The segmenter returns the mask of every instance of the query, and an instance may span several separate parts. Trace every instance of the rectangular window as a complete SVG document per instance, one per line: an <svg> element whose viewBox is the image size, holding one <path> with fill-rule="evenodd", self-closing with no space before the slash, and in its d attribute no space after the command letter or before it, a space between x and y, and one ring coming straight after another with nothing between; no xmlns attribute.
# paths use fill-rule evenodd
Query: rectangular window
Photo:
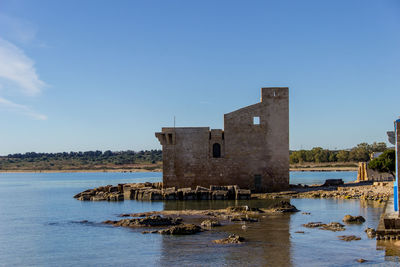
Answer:
<svg viewBox="0 0 400 267"><path fill-rule="evenodd" d="M257 192L261 191L262 185L262 176L260 174L256 174L255 176L254 174L254 183L255 191Z"/></svg>
<svg viewBox="0 0 400 267"><path fill-rule="evenodd" d="M254 117L253 118L253 124L256 125L260 125L260 117L258 116Z"/></svg>

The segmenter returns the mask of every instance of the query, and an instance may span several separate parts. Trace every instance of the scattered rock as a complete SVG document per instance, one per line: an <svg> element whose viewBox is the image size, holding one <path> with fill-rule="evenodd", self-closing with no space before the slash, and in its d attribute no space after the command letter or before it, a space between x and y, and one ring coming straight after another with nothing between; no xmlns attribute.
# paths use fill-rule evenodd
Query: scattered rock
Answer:
<svg viewBox="0 0 400 267"><path fill-rule="evenodd" d="M229 236L228 237L223 239L216 240L212 241L217 244L238 244L242 243L245 239L239 235L233 234Z"/></svg>
<svg viewBox="0 0 400 267"><path fill-rule="evenodd" d="M366 230L365 228L365 231L368 237L370 238L374 238L376 236L376 232L375 229L371 228L367 228Z"/></svg>
<svg viewBox="0 0 400 267"><path fill-rule="evenodd" d="M343 231L345 230L344 225L343 225L338 222L330 222L332 223L322 225L320 229L324 230L328 230L336 232L337 231Z"/></svg>
<svg viewBox="0 0 400 267"><path fill-rule="evenodd" d="M113 221L109 220L102 222L105 224L110 224L114 226L129 227L150 227L167 226L176 225L181 223L181 221L170 217L165 218L157 215L158 216L151 216L143 218L124 219L117 221Z"/></svg>
<svg viewBox="0 0 400 267"><path fill-rule="evenodd" d="M324 224L321 222L310 222L306 224L301 225L308 228L315 228L320 227Z"/></svg>
<svg viewBox="0 0 400 267"><path fill-rule="evenodd" d="M368 261L366 260L361 258L356 260L356 261L360 263L363 263Z"/></svg>
<svg viewBox="0 0 400 267"><path fill-rule="evenodd" d="M250 217L247 215L244 215L240 216L234 216L230 218L230 221L235 222L235 221L248 222L258 222L258 220L259 219Z"/></svg>
<svg viewBox="0 0 400 267"><path fill-rule="evenodd" d="M302 212L303 215L311 215L311 213L309 212Z"/></svg>
<svg viewBox="0 0 400 267"><path fill-rule="evenodd" d="M226 210L231 213L244 213L248 212L259 213L264 213L263 211L258 208L252 208L246 205L244 206L238 206L228 207Z"/></svg>
<svg viewBox="0 0 400 267"><path fill-rule="evenodd" d="M219 226L221 226L220 222L216 220L212 220L208 219L209 220L204 220L201 224L202 227L209 228Z"/></svg>
<svg viewBox="0 0 400 267"><path fill-rule="evenodd" d="M355 223L360 224L365 222L365 218L361 216L357 216L345 215L342 221L346 223Z"/></svg>
<svg viewBox="0 0 400 267"><path fill-rule="evenodd" d="M304 227L311 228L318 228L322 230L328 230L336 232L337 231L344 231L345 229L344 225L341 224L337 222L332 222L328 224L325 224L321 222L310 222L306 224L303 224Z"/></svg>
<svg viewBox="0 0 400 267"><path fill-rule="evenodd" d="M282 212L280 213L287 212L297 212L299 211L295 206L290 204L290 202L286 201L280 201L280 202L274 205L273 204L272 210L275 212Z"/></svg>
<svg viewBox="0 0 400 267"><path fill-rule="evenodd" d="M156 230L152 230L154 231L143 231L142 234L156 233L158 233L158 231Z"/></svg>
<svg viewBox="0 0 400 267"><path fill-rule="evenodd" d="M361 240L361 237L360 237L353 235L344 235L342 236L338 236L339 239L347 242L352 241Z"/></svg>
<svg viewBox="0 0 400 267"><path fill-rule="evenodd" d="M297 231L294 233L299 233L304 234L306 232L302 231Z"/></svg>
<svg viewBox="0 0 400 267"><path fill-rule="evenodd" d="M176 225L166 229L159 230L158 233L168 235L188 235L197 233L201 231L201 227L198 226L193 224L183 224L179 225Z"/></svg>

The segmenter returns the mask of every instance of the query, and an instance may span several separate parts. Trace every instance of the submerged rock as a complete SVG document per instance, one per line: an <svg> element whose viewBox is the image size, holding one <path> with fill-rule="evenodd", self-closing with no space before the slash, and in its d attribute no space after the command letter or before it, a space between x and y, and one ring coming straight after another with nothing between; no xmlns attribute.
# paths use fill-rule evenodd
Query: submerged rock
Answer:
<svg viewBox="0 0 400 267"><path fill-rule="evenodd" d="M344 225L343 225L338 222L330 222L332 223L322 225L320 228L320 229L324 230L328 230L336 232L337 231L344 231L345 229Z"/></svg>
<svg viewBox="0 0 400 267"><path fill-rule="evenodd" d="M311 228L318 228L322 230L339 231L344 231L345 229L344 225L343 225L338 222L332 222L328 224L325 224L321 222L310 222L306 224L303 224L304 227Z"/></svg>
<svg viewBox="0 0 400 267"><path fill-rule="evenodd" d="M258 219L257 218L253 218L246 215L242 215L244 216L235 216L230 218L230 221L235 222L235 221L246 222L258 222Z"/></svg>
<svg viewBox="0 0 400 267"><path fill-rule="evenodd" d="M152 230L154 231L143 231L142 234L156 233L158 233L158 231L156 230Z"/></svg>
<svg viewBox="0 0 400 267"><path fill-rule="evenodd" d="M157 215L158 216L151 216L143 218L124 219L117 221L113 221L109 220L102 222L105 224L110 224L114 226L129 227L150 227L167 226L176 225L181 223L181 221L170 217L165 218Z"/></svg>
<svg viewBox="0 0 400 267"><path fill-rule="evenodd" d="M226 208L226 211L232 213L245 213L249 212L256 213L263 213L265 212L258 208L252 208L246 205L244 206L233 206Z"/></svg>
<svg viewBox="0 0 400 267"><path fill-rule="evenodd" d="M193 224L181 224L179 225L173 226L169 228L160 230L159 229L158 233L168 235L188 235L197 233L201 231L201 227L198 226Z"/></svg>
<svg viewBox="0 0 400 267"><path fill-rule="evenodd" d="M217 244L238 244L242 243L245 239L239 235L233 234L229 236L228 237L223 239L216 240L212 241Z"/></svg>
<svg viewBox="0 0 400 267"><path fill-rule="evenodd" d="M356 261L360 263L363 263L368 261L366 260L361 258L356 260Z"/></svg>
<svg viewBox="0 0 400 267"><path fill-rule="evenodd" d="M306 224L301 225L308 228L315 228L320 227L324 224L321 222L310 222Z"/></svg>
<svg viewBox="0 0 400 267"><path fill-rule="evenodd" d="M203 227L208 228L219 226L221 226L220 222L216 220L212 220L209 219L205 220L201 223L202 228Z"/></svg>
<svg viewBox="0 0 400 267"><path fill-rule="evenodd" d="M338 236L339 239L347 242L352 241L362 240L360 239L362 238L354 235L344 235L342 236Z"/></svg>
<svg viewBox="0 0 400 267"><path fill-rule="evenodd" d="M360 224L365 222L365 218L361 216L357 216L345 215L342 221L346 223L355 223Z"/></svg>

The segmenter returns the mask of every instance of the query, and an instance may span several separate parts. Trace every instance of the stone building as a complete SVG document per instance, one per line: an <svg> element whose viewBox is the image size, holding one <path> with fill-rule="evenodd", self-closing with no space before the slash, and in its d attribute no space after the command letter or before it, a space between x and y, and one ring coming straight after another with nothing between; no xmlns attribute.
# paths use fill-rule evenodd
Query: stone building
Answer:
<svg viewBox="0 0 400 267"><path fill-rule="evenodd" d="M255 192L268 192L287 189L289 184L289 89L285 87L261 88L261 102L237 110L224 115L224 130L205 127L178 127L162 128L162 131L155 134L162 146L163 156L163 179L164 187L189 187L217 185L237 185L241 188L250 189Z"/></svg>

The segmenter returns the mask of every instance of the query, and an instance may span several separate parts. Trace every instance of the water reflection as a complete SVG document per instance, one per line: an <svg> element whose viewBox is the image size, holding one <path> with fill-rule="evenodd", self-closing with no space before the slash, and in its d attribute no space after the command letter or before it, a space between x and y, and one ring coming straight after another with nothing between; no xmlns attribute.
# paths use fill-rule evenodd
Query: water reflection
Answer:
<svg viewBox="0 0 400 267"><path fill-rule="evenodd" d="M221 266L225 265L230 266L291 266L291 246L289 229L291 214L274 216L268 215L260 217L260 222L250 223L246 229L242 228L243 224L237 223L231 223L200 234L189 236L163 236L160 264L165 266L178 265L192 265L201 262L201 266ZM165 210L171 210L194 209L198 210L211 209L220 209L236 205L248 205L252 207L267 208L274 204L278 200L253 200L249 201L182 201L166 202L164 206ZM213 240L227 237L230 233L234 233L244 237L247 242L239 245L219 245L212 243Z"/></svg>

